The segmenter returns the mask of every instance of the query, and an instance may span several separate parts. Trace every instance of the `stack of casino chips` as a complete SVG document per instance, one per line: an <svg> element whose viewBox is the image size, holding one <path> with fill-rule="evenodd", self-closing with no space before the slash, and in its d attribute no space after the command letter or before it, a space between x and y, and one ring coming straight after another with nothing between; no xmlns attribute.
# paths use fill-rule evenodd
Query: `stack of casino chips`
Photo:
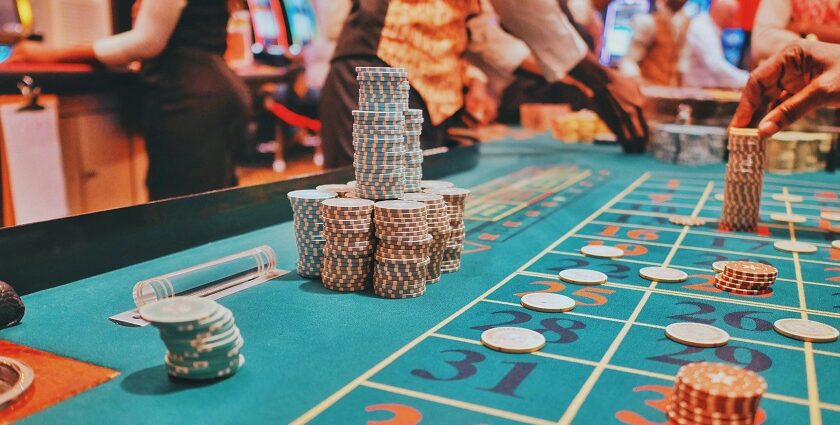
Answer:
<svg viewBox="0 0 840 425"><path fill-rule="evenodd" d="M761 376L749 370L727 364L706 362L695 362L682 366L678 372L674 391L667 401L666 411L669 418L674 424L714 424L739 425L753 424L757 415L759 402L767 389L767 383Z"/></svg>
<svg viewBox="0 0 840 425"><path fill-rule="evenodd" d="M427 270L427 284L440 282L441 273L441 266L444 251L449 241L450 229L447 204L441 195L426 193L408 193L399 199L407 201L421 202L425 204L427 208L427 225L429 233L432 235L433 240L429 250L429 256L430 260Z"/></svg>
<svg viewBox="0 0 840 425"><path fill-rule="evenodd" d="M716 275L714 284L716 288L728 292L740 295L765 295L773 292L771 288L779 272L774 266L762 263L747 261L730 261L725 264L723 272Z"/></svg>
<svg viewBox="0 0 840 425"><path fill-rule="evenodd" d="M354 189L355 195L361 198L374 200L395 199L402 195L404 190L405 118L404 114L408 107L408 97L409 87L406 70L401 68L379 67L356 67L357 79L359 83L359 110L352 111L354 122L353 128L354 162L356 185Z"/></svg>
<svg viewBox="0 0 840 425"><path fill-rule="evenodd" d="M325 199L321 204L321 219L323 223L323 236L326 241L323 247L323 257L321 265L321 278L323 286L328 289L348 292L365 290L370 279L375 243L373 236L372 215L374 202L365 199L341 198Z"/></svg>
<svg viewBox="0 0 840 425"><path fill-rule="evenodd" d="M407 109L405 112L405 149L403 166L404 180L404 191L407 193L413 193L421 191L423 153L421 146L420 138L422 130L423 116L423 111L419 109Z"/></svg>
<svg viewBox="0 0 840 425"><path fill-rule="evenodd" d="M721 226L727 230L751 232L756 230L759 222L759 213L763 179L763 171L765 167L765 156L766 140L759 137L756 129L731 128L729 140L729 159L727 164L725 177L724 200L721 221Z"/></svg>
<svg viewBox="0 0 840 425"><path fill-rule="evenodd" d="M441 195L447 203L447 211L450 229L447 244L444 250L441 265L442 272L446 273L458 271L460 269L461 255L465 238L464 211L466 200L470 192L468 189L452 187L446 188L432 188L423 190L426 192Z"/></svg>
<svg viewBox="0 0 840 425"><path fill-rule="evenodd" d="M316 186L315 190L334 193L340 198L350 197L348 196L353 193L354 187L347 184L325 184Z"/></svg>
<svg viewBox="0 0 840 425"><path fill-rule="evenodd" d="M322 235L323 224L320 218L320 205L322 201L337 197L335 193L316 190L298 190L287 193L292 207L295 235L298 251L297 271L299 275L309 278L319 278L322 256L322 250L325 240Z"/></svg>
<svg viewBox="0 0 840 425"><path fill-rule="evenodd" d="M375 232L378 243L376 250L373 283L374 293L384 298L414 298L424 294L427 275L427 268L430 262L429 253L433 238L429 233L426 205L420 202L395 200L377 202L374 206L374 218Z"/></svg>
<svg viewBox="0 0 840 425"><path fill-rule="evenodd" d="M241 352L244 342L231 311L212 300L205 298L184 296L163 299L143 306L139 311L140 316L158 328L161 337L167 349L164 360L168 374L174 377L189 379L215 379L232 375L244 366L245 359Z"/></svg>

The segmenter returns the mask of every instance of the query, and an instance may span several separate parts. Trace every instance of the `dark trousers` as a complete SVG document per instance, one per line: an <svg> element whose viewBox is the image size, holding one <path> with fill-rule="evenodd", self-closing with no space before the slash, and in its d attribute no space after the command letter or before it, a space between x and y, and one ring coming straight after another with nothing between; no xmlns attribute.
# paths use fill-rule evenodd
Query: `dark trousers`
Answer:
<svg viewBox="0 0 840 425"><path fill-rule="evenodd" d="M356 79L355 66L389 66L376 57L354 57L334 59L322 90L320 104L320 114L322 125L321 134L325 168L334 168L351 165L353 161L352 131L353 119L351 111L358 108L358 95L359 85ZM417 92L412 88L409 95L409 108L420 109L424 110L424 120L421 138L421 145L423 149L427 149L442 146L446 140L446 124L436 126L432 125L424 102Z"/></svg>
<svg viewBox="0 0 840 425"><path fill-rule="evenodd" d="M205 52L190 50L166 51L159 57L144 64L143 77L145 88L143 107L143 129L149 160L147 184L151 201L230 187L236 184L232 159L233 148L244 141L250 110L250 98L246 86L229 68L221 56Z"/></svg>

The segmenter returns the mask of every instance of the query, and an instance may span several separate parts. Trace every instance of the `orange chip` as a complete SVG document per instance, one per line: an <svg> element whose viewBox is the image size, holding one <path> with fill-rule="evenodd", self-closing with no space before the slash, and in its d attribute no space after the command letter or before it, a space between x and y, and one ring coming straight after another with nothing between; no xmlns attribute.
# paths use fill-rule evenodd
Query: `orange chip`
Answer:
<svg viewBox="0 0 840 425"><path fill-rule="evenodd" d="M725 264L725 272L729 275L734 276L763 278L776 277L779 271L773 266L762 263L750 261L733 261Z"/></svg>

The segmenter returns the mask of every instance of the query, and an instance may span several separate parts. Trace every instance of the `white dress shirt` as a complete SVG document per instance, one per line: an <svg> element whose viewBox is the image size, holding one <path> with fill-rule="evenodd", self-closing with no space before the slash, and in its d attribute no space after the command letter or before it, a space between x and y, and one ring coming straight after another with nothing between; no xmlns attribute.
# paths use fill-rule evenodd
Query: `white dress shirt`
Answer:
<svg viewBox="0 0 840 425"><path fill-rule="evenodd" d="M134 61L153 58L159 55L165 48L180 18L183 8L187 5L187 0L142 0L133 28L128 31L98 40L93 45L94 52L97 59L104 64L110 66L124 65Z"/></svg>
<svg viewBox="0 0 840 425"><path fill-rule="evenodd" d="M722 30L717 26L708 13L701 13L693 18L689 26L684 47L681 55L679 69L682 76L682 85L690 87L740 88L745 85L749 75L747 71L738 68L728 62L724 55L721 40Z"/></svg>
<svg viewBox="0 0 840 425"><path fill-rule="evenodd" d="M639 65L646 56L649 49L654 41L656 33L656 25L652 15L645 13L639 13L634 16L631 22L632 32L632 36L630 44L626 53L619 63L619 71L626 76L634 78L641 78L641 70ZM676 13L672 13L667 7L661 6L657 13L665 15L670 14L670 21L673 33L676 39L680 39L680 33L686 26L686 22L690 19L682 9Z"/></svg>

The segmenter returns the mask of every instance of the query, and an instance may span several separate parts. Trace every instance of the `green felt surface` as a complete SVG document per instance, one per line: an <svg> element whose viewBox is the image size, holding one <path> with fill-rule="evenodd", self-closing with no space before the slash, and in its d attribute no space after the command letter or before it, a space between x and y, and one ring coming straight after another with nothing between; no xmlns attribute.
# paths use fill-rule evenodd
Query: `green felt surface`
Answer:
<svg viewBox="0 0 840 425"><path fill-rule="evenodd" d="M461 272L446 275L422 297L410 300L382 300L370 294L333 293L293 273L221 300L234 314L245 341L246 366L232 378L210 383L185 383L168 380L163 363L164 348L155 328L125 328L107 321L107 317L132 307L131 288L136 281L265 244L277 250L280 268L293 269L296 256L291 226L288 222L26 296L27 313L23 324L2 332L4 339L116 369L121 376L22 421L34 424L286 423L296 419L361 375L365 378L317 411L312 423L360 423L391 418L423 419L423 423L505 423L557 421L574 405L573 423L631 423L637 417L661 423L666 416L647 402L661 398L681 363L701 359L739 363L760 371L778 398L761 402L770 423L805 423L818 411L826 424L840 412L840 343L814 344L815 353L806 353L801 342L778 336L767 324L780 317L798 317L797 262L802 275L804 296L814 318L840 327L840 268L823 230L797 230L797 238L820 243L820 251L799 263L765 242L789 237L787 227L771 226L748 238L728 238L711 224L681 235L682 227L669 225L663 214L691 214L711 180L716 187L706 195L721 192L723 164L689 169L659 163L646 156L624 156L614 147L564 145L543 137L485 144L478 168L449 178L461 187L474 187L491 208L475 208L469 228ZM708 292L712 260L758 257L774 263L781 270L775 293L765 300ZM541 356L497 353L476 344L482 328L509 322L543 331L549 341ZM819 208L839 208L837 177L820 173L801 176L767 178L767 193L787 188L810 196L807 227L818 226ZM700 320L722 327L739 340L719 349L691 350L665 339L661 327L681 320ZM518 307L519 293L549 288L574 296L580 304L571 316L533 312ZM687 284L660 285L637 312L649 283L637 276L639 267L665 261L677 240L682 243L670 262L693 275ZM607 272L614 284L590 289L557 282L556 272L569 267L589 267ZM593 241L621 245L635 254L619 261L582 258L576 249ZM821 405L809 409L809 380L805 372L806 356L813 356ZM579 403L573 402L606 354L611 366L601 371ZM607 210L597 211L646 172L646 180ZM721 203L708 196L699 216L717 218ZM544 250L596 211L600 213L548 252ZM486 185L516 188L516 197L507 198ZM783 203L764 202L762 215L785 209ZM503 217L507 207L525 199L527 205ZM673 196L666 203L651 202L663 193ZM423 334L457 312L455 317L429 334ZM421 340L407 350L391 355L422 335ZM470 303L501 282L483 301ZM625 329L625 321L635 314L636 324Z"/></svg>

